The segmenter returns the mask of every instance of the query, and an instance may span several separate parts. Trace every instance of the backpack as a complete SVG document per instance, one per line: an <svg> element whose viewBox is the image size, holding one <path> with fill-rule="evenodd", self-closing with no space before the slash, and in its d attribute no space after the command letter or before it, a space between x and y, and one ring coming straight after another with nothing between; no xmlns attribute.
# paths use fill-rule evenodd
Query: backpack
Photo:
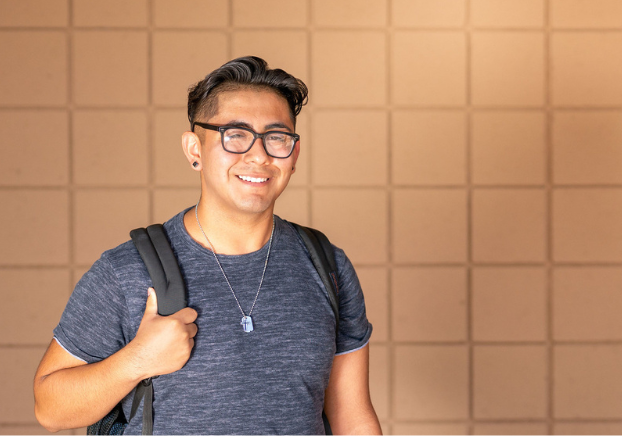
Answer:
<svg viewBox="0 0 622 436"><path fill-rule="evenodd" d="M176 258L161 224L155 224L147 227L134 229L129 233L148 271L158 300L158 313L164 317L187 307L187 291ZM326 236L318 230L290 222L304 243L310 258L321 279L328 294L331 307L335 316L337 334L339 329L338 275L332 245ZM132 403L130 421L134 417L142 400L143 402L143 416L142 435L149 435L153 433L153 392L152 377L141 381L137 386ZM123 434L128 422L119 403L103 418L87 428L87 435L112 434ZM323 412L322 416L326 434L332 434L327 417Z"/></svg>

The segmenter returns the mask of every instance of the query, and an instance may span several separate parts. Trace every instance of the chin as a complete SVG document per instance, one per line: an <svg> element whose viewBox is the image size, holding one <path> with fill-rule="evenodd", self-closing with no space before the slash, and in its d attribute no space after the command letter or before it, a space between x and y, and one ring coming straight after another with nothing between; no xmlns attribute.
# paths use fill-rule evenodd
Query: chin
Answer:
<svg viewBox="0 0 622 436"><path fill-rule="evenodd" d="M237 207L241 212L253 214L260 214L264 213L269 210L273 209L273 202L261 201L248 201L242 202L237 204Z"/></svg>

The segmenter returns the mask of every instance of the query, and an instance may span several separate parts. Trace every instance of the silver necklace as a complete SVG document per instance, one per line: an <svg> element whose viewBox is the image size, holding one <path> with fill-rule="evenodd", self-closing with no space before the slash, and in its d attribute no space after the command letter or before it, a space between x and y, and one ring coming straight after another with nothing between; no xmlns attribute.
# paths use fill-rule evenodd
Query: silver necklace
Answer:
<svg viewBox="0 0 622 436"><path fill-rule="evenodd" d="M198 215L198 202L195 208L195 216L199 227L205 239L210 247L216 261L227 283L242 314L242 318L240 323L243 327L244 332L250 332L254 330L251 314L254 308L263 283L266 270L271 249L275 226L274 216L273 219L273 224L269 242L268 250L259 286L253 303L248 315L246 315L240 304L240 303L231 285L219 260L215 250L211 242L202 228Z"/></svg>

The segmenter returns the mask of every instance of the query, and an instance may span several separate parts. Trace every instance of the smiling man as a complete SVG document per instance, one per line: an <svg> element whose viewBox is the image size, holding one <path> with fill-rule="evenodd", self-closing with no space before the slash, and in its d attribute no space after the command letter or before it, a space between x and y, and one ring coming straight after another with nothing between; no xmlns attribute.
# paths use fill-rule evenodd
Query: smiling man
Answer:
<svg viewBox="0 0 622 436"><path fill-rule="evenodd" d="M369 397L368 376L369 358L368 343L372 329L366 317L363 295L354 269L342 250L334 246L339 276L339 324L335 318L324 286L293 226L273 214L275 203L293 175L300 150L300 138L295 132L296 118L307 99L306 85L281 69L270 69L261 58L247 57L234 60L214 71L190 90L188 105L190 130L182 135L182 147L192 169L200 173L201 195L199 202L166 222L164 227L184 277L188 293L188 307L166 317L157 314L157 298L142 260L130 241L104 253L78 283L54 333L54 337L35 375L35 412L40 422L51 431L92 425L121 402L124 415L129 418L135 386L142 380L153 376L153 434L323 434L322 411L326 413L334 433L378 434L381 430ZM142 419L134 417L124 429L127 434L142 432Z"/></svg>

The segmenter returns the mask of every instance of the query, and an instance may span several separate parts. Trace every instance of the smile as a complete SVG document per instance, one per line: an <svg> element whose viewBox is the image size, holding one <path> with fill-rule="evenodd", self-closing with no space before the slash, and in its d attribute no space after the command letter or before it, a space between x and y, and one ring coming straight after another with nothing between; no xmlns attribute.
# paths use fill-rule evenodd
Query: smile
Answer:
<svg viewBox="0 0 622 436"><path fill-rule="evenodd" d="M261 183L265 182L269 180L268 178L257 178L245 176L238 175L237 177L242 180L245 181L253 183Z"/></svg>

